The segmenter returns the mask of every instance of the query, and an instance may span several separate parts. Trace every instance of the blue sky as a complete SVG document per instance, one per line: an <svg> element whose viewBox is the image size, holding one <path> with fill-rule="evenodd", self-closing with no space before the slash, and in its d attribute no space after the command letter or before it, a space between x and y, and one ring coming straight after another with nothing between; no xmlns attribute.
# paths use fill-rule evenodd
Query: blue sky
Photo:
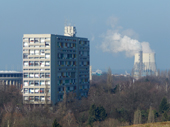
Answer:
<svg viewBox="0 0 170 127"><path fill-rule="evenodd" d="M134 36L130 37L136 39L140 42L144 41L149 42L151 48L156 54L157 68L162 69L170 69L170 61L168 58L169 54L170 40L170 7L169 9L170 1L168 0L106 0L108 1L100 0L85 0L87 1L79 0L26 0L14 0L0 0L0 70L12 70L10 69L21 70L22 68L22 38L23 34L46 34L44 33L64 35L64 25L66 20L73 25L75 25L77 29L77 36L83 37L87 37L90 41L90 50L91 64L93 69L100 69L105 70L110 66L113 70L118 69L131 70L133 66L133 57L126 57L125 52L112 53L108 52L103 52L100 46L103 41L103 37L108 30L112 30L116 29L120 27L122 31L130 30L133 31ZM107 23L112 16L117 20L115 24L118 27L111 27L111 23Z"/></svg>

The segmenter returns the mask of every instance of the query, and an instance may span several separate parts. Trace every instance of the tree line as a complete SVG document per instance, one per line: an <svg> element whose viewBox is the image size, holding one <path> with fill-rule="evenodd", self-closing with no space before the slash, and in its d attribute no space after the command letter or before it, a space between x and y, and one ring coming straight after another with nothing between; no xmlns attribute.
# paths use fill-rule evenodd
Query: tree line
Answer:
<svg viewBox="0 0 170 127"><path fill-rule="evenodd" d="M19 90L12 86L6 90L0 89L0 126L3 127L62 127L108 127L128 125L146 123L166 121L170 120L170 83L170 79L168 75L152 76L147 76L140 79L134 82L132 77L117 76L113 76L110 68L107 73L105 73L100 76L93 76L93 80L91 81L89 90L88 97L84 97L80 100L76 99L75 93L68 93L64 92L64 96L63 101L56 104L52 106L48 105L24 105L22 99L22 94Z"/></svg>

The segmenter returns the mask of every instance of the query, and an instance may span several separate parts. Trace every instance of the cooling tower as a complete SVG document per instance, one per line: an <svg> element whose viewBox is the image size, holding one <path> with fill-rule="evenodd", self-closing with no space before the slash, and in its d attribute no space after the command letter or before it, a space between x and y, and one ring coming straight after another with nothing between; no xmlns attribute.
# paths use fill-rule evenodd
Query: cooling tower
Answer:
<svg viewBox="0 0 170 127"><path fill-rule="evenodd" d="M144 52L140 51L139 52L135 54L134 62L134 66L133 70L134 70L133 76L137 79L138 79L142 76L143 68L143 53Z"/></svg>
<svg viewBox="0 0 170 127"><path fill-rule="evenodd" d="M155 57L155 53L144 53L141 51L135 54L134 63L133 72L133 76L137 79L138 79L143 76L152 75L156 75L157 71L156 68Z"/></svg>
<svg viewBox="0 0 170 127"><path fill-rule="evenodd" d="M156 69L155 57L155 53L143 53L143 65L144 63L143 70L145 72L142 72L146 75L155 75L157 70Z"/></svg>

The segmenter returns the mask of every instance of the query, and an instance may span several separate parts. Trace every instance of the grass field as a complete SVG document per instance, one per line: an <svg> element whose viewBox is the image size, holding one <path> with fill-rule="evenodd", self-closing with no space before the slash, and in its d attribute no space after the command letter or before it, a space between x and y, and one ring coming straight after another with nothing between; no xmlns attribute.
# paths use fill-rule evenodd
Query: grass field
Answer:
<svg viewBox="0 0 170 127"><path fill-rule="evenodd" d="M128 127L170 127L170 121L166 121L168 122L159 122L155 123L141 124L129 126L125 126Z"/></svg>

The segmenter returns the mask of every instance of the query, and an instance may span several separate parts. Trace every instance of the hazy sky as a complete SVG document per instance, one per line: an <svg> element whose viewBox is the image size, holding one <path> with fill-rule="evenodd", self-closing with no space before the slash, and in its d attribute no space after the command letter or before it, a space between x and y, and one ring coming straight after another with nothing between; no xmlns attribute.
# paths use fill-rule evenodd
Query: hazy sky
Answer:
<svg viewBox="0 0 170 127"><path fill-rule="evenodd" d="M76 26L77 30L77 36L82 37L87 37L90 41L90 61L93 69L104 69L106 70L109 66L113 69L121 69L128 70L133 67L133 57L127 57L126 52L103 52L101 46L104 41L105 37L110 30L111 34L114 31L120 33L122 37L125 35L140 42L147 42L150 44L150 48L156 53L157 68L164 69L170 69L170 61L169 57L170 47L170 0L0 0L0 70L12 70L10 69L21 70L22 68L22 38L23 34L55 34L64 35L64 25L66 21L71 24Z"/></svg>

